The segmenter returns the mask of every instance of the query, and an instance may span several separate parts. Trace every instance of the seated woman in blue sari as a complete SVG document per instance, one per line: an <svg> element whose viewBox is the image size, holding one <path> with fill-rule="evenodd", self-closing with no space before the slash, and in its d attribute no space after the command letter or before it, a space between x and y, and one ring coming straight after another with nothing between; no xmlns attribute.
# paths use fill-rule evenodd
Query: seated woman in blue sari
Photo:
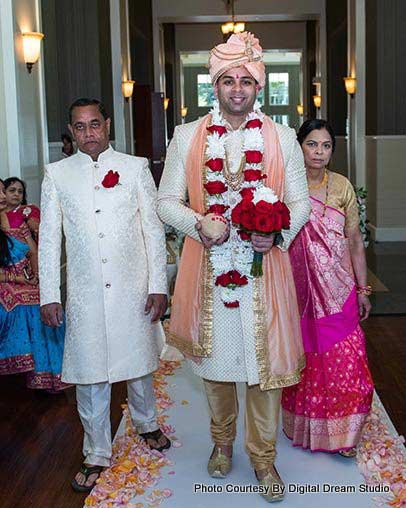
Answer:
<svg viewBox="0 0 406 508"><path fill-rule="evenodd" d="M67 386L61 382L61 373L64 337L64 325L58 328L46 327L40 320L39 290L37 274L37 249L28 226L25 222L17 229L11 230L6 234L0 227L0 374L10 374L27 373L27 384L29 388L44 389L51 392L59 391ZM3 183L0 179L0 213L6 209L6 200Z"/></svg>

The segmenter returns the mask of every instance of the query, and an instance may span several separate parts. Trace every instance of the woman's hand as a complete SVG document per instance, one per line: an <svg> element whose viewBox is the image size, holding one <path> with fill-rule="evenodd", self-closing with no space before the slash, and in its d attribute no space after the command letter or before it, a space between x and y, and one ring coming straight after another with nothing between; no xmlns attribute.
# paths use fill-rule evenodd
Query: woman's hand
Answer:
<svg viewBox="0 0 406 508"><path fill-rule="evenodd" d="M371 310L372 306L369 300L368 296L362 295L363 294L358 294L358 305L359 309L360 321L362 321L368 318Z"/></svg>

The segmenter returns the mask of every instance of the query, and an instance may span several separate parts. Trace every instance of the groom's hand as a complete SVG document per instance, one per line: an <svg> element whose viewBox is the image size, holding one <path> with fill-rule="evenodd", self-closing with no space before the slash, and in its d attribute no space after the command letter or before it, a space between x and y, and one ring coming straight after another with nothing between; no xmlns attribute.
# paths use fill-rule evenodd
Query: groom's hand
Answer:
<svg viewBox="0 0 406 508"><path fill-rule="evenodd" d="M200 222L199 220L194 227L197 231L203 244L206 249L210 249L213 245L220 245L226 241L228 240L230 233L230 226L227 222L227 226L222 236L216 240L217 239L213 239L206 236L202 233L202 226Z"/></svg>
<svg viewBox="0 0 406 508"><path fill-rule="evenodd" d="M158 321L165 313L167 308L168 302L166 294L149 294L146 303L144 311L146 315L150 314L151 318L151 322Z"/></svg>
<svg viewBox="0 0 406 508"><path fill-rule="evenodd" d="M40 309L41 319L44 324L51 327L60 327L63 323L63 311L61 303L51 303L41 306Z"/></svg>

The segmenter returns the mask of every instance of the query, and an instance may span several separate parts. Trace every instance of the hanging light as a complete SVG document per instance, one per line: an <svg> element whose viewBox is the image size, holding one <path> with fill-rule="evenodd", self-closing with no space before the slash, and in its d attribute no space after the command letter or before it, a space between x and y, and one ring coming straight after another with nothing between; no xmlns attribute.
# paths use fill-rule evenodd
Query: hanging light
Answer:
<svg viewBox="0 0 406 508"><path fill-rule="evenodd" d="M163 99L164 105L164 110L166 111L168 108L170 100L170 98L165 98Z"/></svg>
<svg viewBox="0 0 406 508"><path fill-rule="evenodd" d="M297 111L300 116L303 116L304 110L304 108L302 104L298 104L297 107Z"/></svg>
<svg viewBox="0 0 406 508"><path fill-rule="evenodd" d="M223 23L221 26L221 30L223 34L223 35L227 35L231 33L240 33L245 31L245 23L243 22L235 22L234 9L234 0L227 0L227 12L231 6L232 21L230 22Z"/></svg>

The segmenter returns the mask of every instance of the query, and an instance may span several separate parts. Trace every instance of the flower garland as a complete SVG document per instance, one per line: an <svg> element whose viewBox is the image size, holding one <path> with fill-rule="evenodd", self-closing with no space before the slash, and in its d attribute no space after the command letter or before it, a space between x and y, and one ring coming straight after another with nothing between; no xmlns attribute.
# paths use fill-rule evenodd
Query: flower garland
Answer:
<svg viewBox="0 0 406 508"><path fill-rule="evenodd" d="M243 139L241 155L245 160L241 182L238 189L229 186L223 170L227 162L225 145L228 134L217 100L211 112L212 118L212 124L206 129L210 132L207 137L206 154L207 160L204 167L204 187L207 193L206 206L206 213L217 213L230 220L233 208L241 201L245 193L264 187L263 180L267 177L262 173L263 167L264 141L262 132L263 116L258 101L254 105L253 111L248 115L245 127L243 131ZM229 240L220 245L214 245L210 250L210 260L216 285L221 287L221 298L225 306L230 308L238 307L245 287L247 286L250 275L253 257L253 250L250 240L250 236L231 225Z"/></svg>

